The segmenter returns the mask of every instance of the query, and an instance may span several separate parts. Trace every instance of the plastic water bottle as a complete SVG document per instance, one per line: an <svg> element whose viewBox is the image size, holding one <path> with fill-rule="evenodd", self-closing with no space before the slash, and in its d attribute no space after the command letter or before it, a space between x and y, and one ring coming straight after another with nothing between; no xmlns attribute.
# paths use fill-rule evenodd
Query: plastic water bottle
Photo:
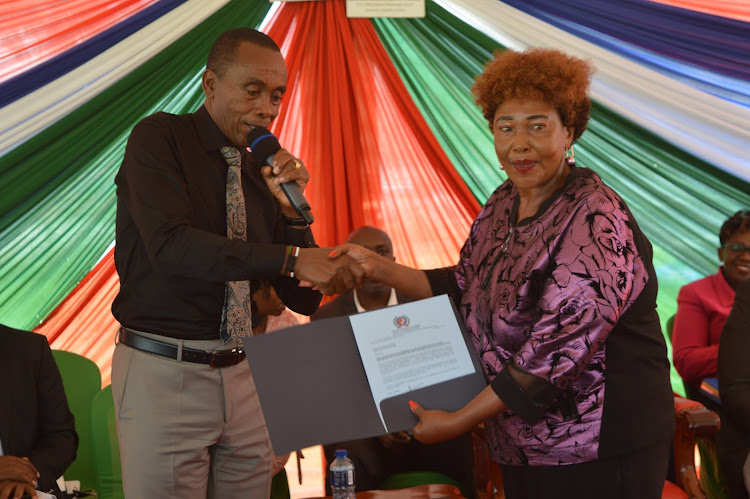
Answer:
<svg viewBox="0 0 750 499"><path fill-rule="evenodd" d="M330 477L333 499L355 499L355 488L354 465L352 461L347 457L347 451L343 449L335 450L335 458L330 466Z"/></svg>

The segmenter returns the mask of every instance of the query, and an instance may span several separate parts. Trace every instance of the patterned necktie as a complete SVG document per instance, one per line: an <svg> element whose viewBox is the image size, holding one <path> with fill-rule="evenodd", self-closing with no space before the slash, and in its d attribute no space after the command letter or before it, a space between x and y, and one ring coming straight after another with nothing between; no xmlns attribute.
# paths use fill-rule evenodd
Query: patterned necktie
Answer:
<svg viewBox="0 0 750 499"><path fill-rule="evenodd" d="M220 332L221 339L226 343L231 337L241 346L241 337L252 335L251 316L251 290L249 281L227 281L225 287L225 297ZM221 147L221 152L228 165L226 196L227 235L230 239L237 238L247 240L247 226L246 209L241 180L241 155L239 149L229 146Z"/></svg>

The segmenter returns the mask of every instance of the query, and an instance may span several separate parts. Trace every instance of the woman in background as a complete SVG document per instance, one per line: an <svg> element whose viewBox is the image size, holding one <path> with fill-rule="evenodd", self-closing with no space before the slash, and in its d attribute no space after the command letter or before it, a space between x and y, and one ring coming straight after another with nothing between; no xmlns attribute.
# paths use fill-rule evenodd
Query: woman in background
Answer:
<svg viewBox="0 0 750 499"><path fill-rule="evenodd" d="M699 396L699 388L702 379L716 377L719 340L724 326L735 299L735 291L740 282L750 279L750 210L743 210L736 213L724 222L719 233L720 245L718 249L719 261L723 263L717 273L683 286L678 295L678 306L674 322L672 339L674 365L688 387L690 397L700 399L705 405L712 403Z"/></svg>

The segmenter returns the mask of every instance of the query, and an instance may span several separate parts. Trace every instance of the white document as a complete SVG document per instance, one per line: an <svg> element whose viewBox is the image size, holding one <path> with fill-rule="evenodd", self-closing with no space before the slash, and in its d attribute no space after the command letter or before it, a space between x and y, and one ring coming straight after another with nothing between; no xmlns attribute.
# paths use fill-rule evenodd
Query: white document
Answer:
<svg viewBox="0 0 750 499"><path fill-rule="evenodd" d="M352 329L372 394L382 422L386 428L381 408L381 402L388 398L476 372L447 294L436 297L385 308L350 316Z"/></svg>

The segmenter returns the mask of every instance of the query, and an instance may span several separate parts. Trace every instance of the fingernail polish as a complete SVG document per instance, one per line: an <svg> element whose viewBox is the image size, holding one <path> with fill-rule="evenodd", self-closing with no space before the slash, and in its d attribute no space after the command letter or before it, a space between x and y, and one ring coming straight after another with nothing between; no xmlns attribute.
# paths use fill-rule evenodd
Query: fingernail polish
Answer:
<svg viewBox="0 0 750 499"><path fill-rule="evenodd" d="M417 403L413 401L410 400L409 403L409 405L412 411L416 409L417 407Z"/></svg>
<svg viewBox="0 0 750 499"><path fill-rule="evenodd" d="M328 257L332 257L336 254L336 250L332 250L328 255Z"/></svg>

